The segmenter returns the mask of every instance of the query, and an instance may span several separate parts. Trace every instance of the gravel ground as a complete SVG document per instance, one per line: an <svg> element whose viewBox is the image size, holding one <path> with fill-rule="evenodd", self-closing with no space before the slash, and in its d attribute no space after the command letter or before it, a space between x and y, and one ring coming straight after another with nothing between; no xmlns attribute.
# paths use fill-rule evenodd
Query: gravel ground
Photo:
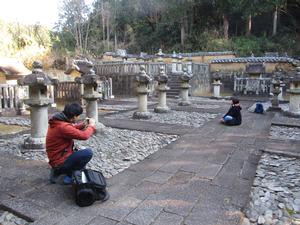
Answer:
<svg viewBox="0 0 300 225"><path fill-rule="evenodd" d="M89 167L103 172L104 176L108 178L122 171L131 165L143 160L143 159L176 140L180 137L176 135L169 135L151 132L144 132L128 130L116 129L107 127L104 133L98 133L93 136L87 141L76 141L75 144L80 148L88 147L93 149L94 156L89 164ZM0 139L0 152L8 152L22 157L28 159L47 161L45 150L33 152L22 153L23 150L21 145L28 134L23 135L19 135L12 139Z"/></svg>
<svg viewBox="0 0 300 225"><path fill-rule="evenodd" d="M274 139L285 139L296 140L300 140L300 129L299 127L295 127L279 126L271 126L270 133L271 138Z"/></svg>
<svg viewBox="0 0 300 225"><path fill-rule="evenodd" d="M0 224L3 225L29 225L30 223L25 220L22 219L18 217L13 214L6 211L1 211L0 214Z"/></svg>
<svg viewBox="0 0 300 225"><path fill-rule="evenodd" d="M250 202L248 207L245 211L248 218L251 225L257 224L280 225L300 224L300 159L268 154L263 154L259 163L250 196Z"/></svg>
<svg viewBox="0 0 300 225"><path fill-rule="evenodd" d="M145 121L164 123L171 124L177 124L189 126L194 127L200 127L204 125L207 122L215 118L218 114L204 113L193 112L171 111L168 113L162 113L160 114L149 111L153 117ZM134 112L130 112L122 113L109 116L108 118L127 119L135 120L132 117L132 116Z"/></svg>

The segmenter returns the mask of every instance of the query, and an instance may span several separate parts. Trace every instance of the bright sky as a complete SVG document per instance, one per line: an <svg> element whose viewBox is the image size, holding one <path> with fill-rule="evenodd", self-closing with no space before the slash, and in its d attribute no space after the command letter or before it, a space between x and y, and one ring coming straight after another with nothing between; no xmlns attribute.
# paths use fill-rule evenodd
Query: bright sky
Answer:
<svg viewBox="0 0 300 225"><path fill-rule="evenodd" d="M54 25L58 18L58 4L60 0L0 0L0 19L7 21L17 21L21 23L30 24L34 24L38 22L42 25L45 25L52 29ZM89 0L85 2L92 2Z"/></svg>

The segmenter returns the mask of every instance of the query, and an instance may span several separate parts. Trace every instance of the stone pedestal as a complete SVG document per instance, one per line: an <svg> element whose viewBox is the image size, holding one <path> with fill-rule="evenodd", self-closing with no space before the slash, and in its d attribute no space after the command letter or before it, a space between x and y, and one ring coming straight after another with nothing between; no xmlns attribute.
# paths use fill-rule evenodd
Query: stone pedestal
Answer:
<svg viewBox="0 0 300 225"><path fill-rule="evenodd" d="M185 67L183 73L180 77L181 84L180 87L180 96L181 98L179 104L181 106L187 106L191 104L191 102L189 100L189 89L191 86L190 87L189 82L192 77L191 75L187 73L187 69Z"/></svg>
<svg viewBox="0 0 300 225"><path fill-rule="evenodd" d="M56 82L43 72L42 67L42 63L35 61L33 64L33 69L32 74L28 75L24 78L17 81L19 85L25 86L25 85L29 87L29 98L24 100L25 104L30 105L31 132L31 136L24 140L24 148L27 149L34 150L39 149L43 150L45 147L45 140L48 127L48 106L53 103L53 99L48 98L48 86L52 85Z"/></svg>
<svg viewBox="0 0 300 225"><path fill-rule="evenodd" d="M167 84L168 78L164 71L163 67L161 68L160 69L160 74L158 78L157 77L158 85L157 90L159 93L158 100L158 104L156 108L153 110L157 113L164 113L169 112L170 109L168 107L166 101L167 97L166 96L167 89L168 90L171 88L167 87Z"/></svg>
<svg viewBox="0 0 300 225"><path fill-rule="evenodd" d="M133 117L135 119L147 119L151 118L151 115L149 111L148 113L147 104L148 104L147 100L147 96L150 91L148 88L148 84L149 84L151 80L149 76L146 74L144 66L141 66L139 75L136 77L136 81L138 85L137 89L138 99L138 111L134 112Z"/></svg>

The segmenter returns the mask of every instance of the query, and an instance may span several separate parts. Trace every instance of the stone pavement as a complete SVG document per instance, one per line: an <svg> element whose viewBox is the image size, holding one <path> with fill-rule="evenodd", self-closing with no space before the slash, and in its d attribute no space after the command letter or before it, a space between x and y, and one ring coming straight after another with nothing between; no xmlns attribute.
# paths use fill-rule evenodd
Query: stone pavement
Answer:
<svg viewBox="0 0 300 225"><path fill-rule="evenodd" d="M139 121L100 119L106 125L121 128L177 134L182 135L177 141L149 156L145 160L134 165L108 180L108 189L111 196L110 200L104 203L97 202L92 206L83 208L77 207L74 202L72 188L68 186L48 184L49 167L43 162L24 160L8 154L0 154L0 210L11 210L28 221L34 221L34 224L50 225L55 224L67 225L71 224L86 225L117 225L172 225L231 225L240 224L243 217L242 210L246 206L256 169L257 164L261 154L259 150L266 149L266 144L273 144L279 152L285 149L287 144L280 144L268 139L273 113L261 115L251 113L246 110L246 105L251 106L252 102L243 102L243 122L241 126L235 127L226 127L218 123L219 116L198 129L184 126L151 123L146 121ZM228 107L228 103L221 103L222 107L213 111L224 112Z"/></svg>

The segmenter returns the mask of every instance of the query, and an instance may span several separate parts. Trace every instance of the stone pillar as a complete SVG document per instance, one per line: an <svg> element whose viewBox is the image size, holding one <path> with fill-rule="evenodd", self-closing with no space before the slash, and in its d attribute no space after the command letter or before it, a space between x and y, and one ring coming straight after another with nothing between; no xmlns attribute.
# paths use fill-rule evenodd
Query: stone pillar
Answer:
<svg viewBox="0 0 300 225"><path fill-rule="evenodd" d="M166 75L163 67L160 68L160 73L157 79L158 83L157 91L159 92L158 101L158 106L153 110L157 113L165 113L169 111L170 110L167 105L166 100L166 93L170 88L167 86L168 76Z"/></svg>
<svg viewBox="0 0 300 225"><path fill-rule="evenodd" d="M177 56L175 51L174 50L172 57L172 73L176 73L177 71Z"/></svg>
<svg viewBox="0 0 300 225"><path fill-rule="evenodd" d="M189 82L192 77L192 75L188 74L186 68L184 68L184 70L182 74L180 76L181 85L180 86L180 96L181 98L179 104L181 106L186 106L191 104L189 100L189 95L188 97L189 92L189 88L191 87L189 84Z"/></svg>
<svg viewBox="0 0 300 225"><path fill-rule="evenodd" d="M280 80L280 89L279 87L280 91L280 94L279 92L278 99L280 101L284 101L283 94L283 89L285 86L284 82L282 81L284 80Z"/></svg>
<svg viewBox="0 0 300 225"><path fill-rule="evenodd" d="M135 119L147 119L151 118L151 114L148 112L147 105L147 96L150 91L148 88L148 84L149 84L151 80L149 76L147 75L145 71L145 67L142 65L140 68L140 72L138 76L136 78L137 85L138 103L138 111L134 112L133 117Z"/></svg>
<svg viewBox="0 0 300 225"><path fill-rule="evenodd" d="M190 56L187 63L187 69L189 74L192 74L193 70L192 72L192 68L193 62L192 64L192 59Z"/></svg>
<svg viewBox="0 0 300 225"><path fill-rule="evenodd" d="M216 98L220 98L220 88L222 84L221 81L221 77L219 73L219 71L217 71L213 74L213 78L214 80L212 84L213 86L213 97Z"/></svg>
<svg viewBox="0 0 300 225"><path fill-rule="evenodd" d="M279 104L278 96L280 93L280 84L279 80L275 79L273 79L272 82L272 92L273 96L271 102L272 103L271 107L268 108L268 111L281 111L281 107L280 109Z"/></svg>
<svg viewBox="0 0 300 225"><path fill-rule="evenodd" d="M95 120L96 129L99 130L103 129L105 126L101 123L99 122L98 113L98 105L97 100L101 98L101 94L97 90L100 83L100 79L99 78L95 73L93 69L93 65L91 62L82 60L78 63L77 64L82 74L81 77L78 77L74 80L78 83L83 84L84 88L83 93L83 98L86 102L86 116Z"/></svg>
<svg viewBox="0 0 300 225"><path fill-rule="evenodd" d="M290 97L289 110L289 114L297 116L300 116L300 62L297 60L295 60L294 64L296 64L297 68L296 67L296 72L295 76L291 78L290 84L290 88L287 92L289 93Z"/></svg>
<svg viewBox="0 0 300 225"><path fill-rule="evenodd" d="M108 78L109 84L109 97L110 99L114 99L113 91L111 90L113 90L113 86L112 81L113 83L112 78Z"/></svg>
<svg viewBox="0 0 300 225"><path fill-rule="evenodd" d="M179 53L178 57L177 68L177 72L182 72L183 71L182 68L182 62L183 58L181 54Z"/></svg>
<svg viewBox="0 0 300 225"><path fill-rule="evenodd" d="M29 86L29 98L24 100L25 104L30 105L31 132L31 136L24 140L24 149L45 149L45 140L48 127L48 106L53 103L53 99L48 98L47 89L49 85L52 85L56 82L43 72L42 67L42 63L35 61L33 64L33 69L32 74L26 76L18 80L19 85L24 86Z"/></svg>
<svg viewBox="0 0 300 225"><path fill-rule="evenodd" d="M20 86L19 85L17 91L18 89L17 97L18 95L17 111L17 115L26 115L28 112L27 113L24 101L25 97L25 92L24 87Z"/></svg>

